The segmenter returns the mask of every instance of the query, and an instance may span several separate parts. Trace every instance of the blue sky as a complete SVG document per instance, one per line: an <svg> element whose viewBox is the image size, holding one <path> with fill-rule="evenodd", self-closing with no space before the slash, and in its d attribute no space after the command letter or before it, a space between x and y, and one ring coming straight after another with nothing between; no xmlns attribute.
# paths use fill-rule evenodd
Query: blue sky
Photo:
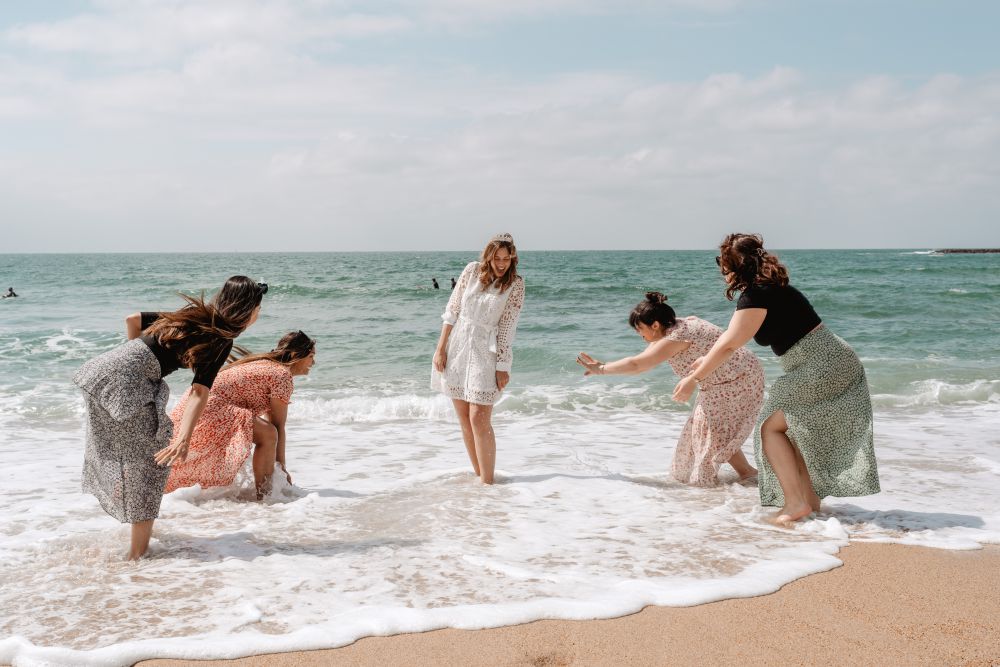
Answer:
<svg viewBox="0 0 1000 667"><path fill-rule="evenodd" d="M1000 49L994 45L1000 3L722 0L551 0L399 0L395 2L172 0L96 0L92 2L8 3L0 7L0 219L5 227L0 252L467 249L499 230L510 230L525 248L709 248L729 230L761 231L774 247L918 247L999 245Z"/></svg>

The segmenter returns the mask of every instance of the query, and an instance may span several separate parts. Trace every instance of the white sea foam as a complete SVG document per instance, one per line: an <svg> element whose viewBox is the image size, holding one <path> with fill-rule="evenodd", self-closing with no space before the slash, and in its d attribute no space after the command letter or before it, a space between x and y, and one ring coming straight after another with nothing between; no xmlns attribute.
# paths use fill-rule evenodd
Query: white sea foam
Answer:
<svg viewBox="0 0 1000 667"><path fill-rule="evenodd" d="M94 499L79 492L82 432L2 428L0 482L0 661L20 665L124 665L149 657L228 658L256 652L340 646L363 636L446 627L488 627L545 618L599 618L631 613L649 604L682 605L767 593L796 578L838 566L834 553L851 539L965 549L1000 540L1000 438L995 431L1000 405L927 409L918 420L902 412L880 411L875 425L883 493L867 498L826 500L823 513L789 531L768 525L755 490L730 483L715 489L693 489L669 480L666 472L685 413L590 409L591 404L533 415L498 411L498 485L484 488L472 477L454 417L436 406L440 399L383 396L336 402L301 394L291 406L288 458L295 487L277 481L275 493L262 505L248 500L245 488L183 489L165 497L149 558L136 565L122 562L128 531L104 514Z"/></svg>
<svg viewBox="0 0 1000 667"><path fill-rule="evenodd" d="M979 380L968 383L956 384L933 379L913 382L905 393L897 394L877 394L872 396L874 405L881 407L918 407L964 405L1000 402L1000 380Z"/></svg>

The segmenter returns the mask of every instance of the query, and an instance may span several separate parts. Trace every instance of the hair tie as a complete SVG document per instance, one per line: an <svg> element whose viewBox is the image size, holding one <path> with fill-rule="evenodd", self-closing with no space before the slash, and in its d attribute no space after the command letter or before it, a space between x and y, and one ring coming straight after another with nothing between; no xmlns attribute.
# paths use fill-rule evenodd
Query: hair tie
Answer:
<svg viewBox="0 0 1000 667"><path fill-rule="evenodd" d="M756 253L758 257L763 257L767 253L766 252L763 247L761 247L757 249Z"/></svg>

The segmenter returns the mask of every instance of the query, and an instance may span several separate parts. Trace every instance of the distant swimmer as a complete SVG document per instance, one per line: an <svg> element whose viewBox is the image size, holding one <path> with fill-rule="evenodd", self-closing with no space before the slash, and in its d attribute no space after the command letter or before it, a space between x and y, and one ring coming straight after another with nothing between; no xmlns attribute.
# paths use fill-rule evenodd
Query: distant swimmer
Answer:
<svg viewBox="0 0 1000 667"><path fill-rule="evenodd" d="M456 281L454 277L453 277L449 280L451 280L451 288L453 291L456 286Z"/></svg>
<svg viewBox="0 0 1000 667"><path fill-rule="evenodd" d="M8 287L8 292L1 297L0 298L10 298L19 296L14 292L14 291L12 287Z"/></svg>
<svg viewBox="0 0 1000 667"><path fill-rule="evenodd" d="M436 289L440 289L439 285L436 279L437 278L432 278L433 288Z"/></svg>

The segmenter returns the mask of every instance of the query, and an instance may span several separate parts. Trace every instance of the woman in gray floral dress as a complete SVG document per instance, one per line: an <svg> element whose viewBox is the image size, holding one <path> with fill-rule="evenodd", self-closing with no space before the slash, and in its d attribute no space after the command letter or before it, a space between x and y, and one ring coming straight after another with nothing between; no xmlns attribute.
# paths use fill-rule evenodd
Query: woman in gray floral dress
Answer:
<svg viewBox="0 0 1000 667"><path fill-rule="evenodd" d="M871 495L879 492L880 487L873 445L873 424L871 400L863 366L849 345L825 327L805 296L789 284L787 268L765 249L760 235L730 234L723 240L717 262L727 283L726 297L732 300L736 292L741 293L729 327L707 354L692 364L690 373L675 387L674 398L686 402L698 381L714 370L752 338L760 345L770 345L779 358L784 372L771 386L754 430L755 450L759 472L758 483L762 506L781 506L774 519L781 524L797 521L820 509L821 498Z"/></svg>
<svg viewBox="0 0 1000 667"><path fill-rule="evenodd" d="M210 387L233 347L233 340L257 319L266 286L241 275L230 278L212 301L181 295L188 304L176 312L140 312L126 317L128 342L85 363L74 376L73 381L83 391L87 409L87 437L82 489L95 495L106 512L121 522L132 524L130 548L127 557L133 561L146 553L171 463L185 460L190 437L207 401ZM172 423L165 410L170 391L162 378L181 367L194 370L191 394L176 438L171 444Z"/></svg>

